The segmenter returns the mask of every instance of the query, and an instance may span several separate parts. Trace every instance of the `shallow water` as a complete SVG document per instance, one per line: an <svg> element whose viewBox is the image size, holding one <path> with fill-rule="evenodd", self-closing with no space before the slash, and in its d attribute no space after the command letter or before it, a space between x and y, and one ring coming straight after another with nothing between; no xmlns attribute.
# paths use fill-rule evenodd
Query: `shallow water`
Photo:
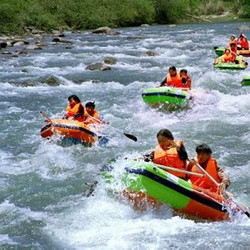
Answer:
<svg viewBox="0 0 250 250"><path fill-rule="evenodd" d="M250 142L249 124L250 120L250 88L241 86L242 77L250 74L248 69L238 72L228 72L214 71L212 64L215 57L213 46L225 46L231 35L238 34L238 29L243 23L224 24L157 26L117 29L121 34L117 36L96 35L87 31L82 33L66 33L66 39L72 41L72 45L66 44L51 45L52 37L46 34L42 39L50 44L39 51L30 51L26 54L16 57L9 55L1 55L0 74L0 136L1 140L0 151L0 248L7 249L158 249L250 249L250 221L243 217L233 222L199 222L173 215L170 209L166 206L157 211L150 207L144 212L137 211L124 201L115 199L106 192L104 182L99 174L100 167L115 159L117 171L122 171L124 165L123 158L133 159L143 153L150 151L156 144L156 133L162 128L169 128L177 139L182 139L190 156L194 156L196 144L207 142L213 150L213 154L230 178L231 184L229 191L234 193L237 199L250 206L249 192ZM41 109L53 118L61 116L67 104L67 97L72 94L78 95L84 103L93 99L100 113L114 127L138 137L138 142L134 142L112 128L106 128L105 133L109 134L111 139L106 147L95 146L88 148L79 145L65 146L40 138L40 130L44 124L44 119L40 114ZM190 109L168 113L149 108L142 100L141 94L144 89L152 86L163 79L168 69L171 65L176 65L179 69L186 68L190 73L195 91L195 97ZM117 63L108 71L89 71L84 68L93 62L102 62L104 58L109 56L117 58ZM54 87L41 83L41 79L48 76L54 76L60 81L60 85ZM99 182L93 196L85 197L88 187L84 184L95 180ZM146 51L154 51L156 56L148 57ZM27 87L27 82L34 82L34 86ZM245 31L246 36L250 37L250 31ZM91 81L98 80L98 84Z"/></svg>

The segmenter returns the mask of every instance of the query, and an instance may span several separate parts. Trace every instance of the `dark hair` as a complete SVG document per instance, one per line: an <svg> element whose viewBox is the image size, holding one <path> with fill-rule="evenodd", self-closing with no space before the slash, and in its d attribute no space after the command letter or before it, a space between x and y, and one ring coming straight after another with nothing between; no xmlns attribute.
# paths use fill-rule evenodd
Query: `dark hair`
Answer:
<svg viewBox="0 0 250 250"><path fill-rule="evenodd" d="M68 101L73 100L78 103L80 103L81 102L78 96L74 95L72 95L68 97Z"/></svg>
<svg viewBox="0 0 250 250"><path fill-rule="evenodd" d="M175 66L171 66L170 68L169 66L169 72L171 70L176 71L177 71L177 70Z"/></svg>
<svg viewBox="0 0 250 250"><path fill-rule="evenodd" d="M181 68L180 73L186 73L187 75L187 70L186 69L182 69Z"/></svg>
<svg viewBox="0 0 250 250"><path fill-rule="evenodd" d="M166 138L174 140L174 138L171 132L172 131L170 131L167 129L161 129L157 134L157 138L160 136L166 137Z"/></svg>
<svg viewBox="0 0 250 250"><path fill-rule="evenodd" d="M86 108L90 107L88 108L93 108L94 110L95 106L95 102L87 102L85 105Z"/></svg>
<svg viewBox="0 0 250 250"><path fill-rule="evenodd" d="M203 152L204 153L208 154L212 154L212 151L210 147L206 144L201 144L197 146L196 149L196 153L198 154Z"/></svg>

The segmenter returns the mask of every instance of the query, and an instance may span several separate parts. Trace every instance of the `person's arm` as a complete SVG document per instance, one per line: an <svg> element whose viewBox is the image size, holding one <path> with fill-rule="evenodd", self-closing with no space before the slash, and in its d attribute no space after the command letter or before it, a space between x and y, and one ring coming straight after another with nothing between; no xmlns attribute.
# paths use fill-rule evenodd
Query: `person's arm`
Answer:
<svg viewBox="0 0 250 250"><path fill-rule="evenodd" d="M167 78L165 78L160 82L159 87L165 86Z"/></svg>
<svg viewBox="0 0 250 250"><path fill-rule="evenodd" d="M188 159L188 155L183 144L181 146L177 148L177 151L179 156L182 161L186 161Z"/></svg>
<svg viewBox="0 0 250 250"><path fill-rule="evenodd" d="M217 165L216 167L217 169L218 176L221 180L220 186L222 187L219 187L221 191L223 191L230 185L230 181L228 177L225 173L222 168Z"/></svg>
<svg viewBox="0 0 250 250"><path fill-rule="evenodd" d="M154 156L154 151L151 151L153 152L143 155L141 155L143 156L136 160L141 160L147 162L153 162Z"/></svg>

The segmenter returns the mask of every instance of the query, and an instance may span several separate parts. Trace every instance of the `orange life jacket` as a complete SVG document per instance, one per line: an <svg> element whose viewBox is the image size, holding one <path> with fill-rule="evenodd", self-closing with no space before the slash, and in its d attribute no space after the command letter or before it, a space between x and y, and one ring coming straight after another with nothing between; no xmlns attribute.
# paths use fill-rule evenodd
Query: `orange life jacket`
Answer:
<svg viewBox="0 0 250 250"><path fill-rule="evenodd" d="M72 109L70 105L67 106L66 111L67 111L66 115L67 119L69 117L74 117L77 113L79 109L82 104L81 103L77 103ZM76 118L76 120L82 122L84 121L84 117L78 116L80 117Z"/></svg>
<svg viewBox="0 0 250 250"><path fill-rule="evenodd" d="M172 167L183 170L186 170L186 163L180 159L177 151L176 147L171 148L167 150L163 150L160 146L161 145L157 145L154 151L154 158L153 163L171 167ZM185 178L186 176L186 174L173 171L169 170L166 170L170 173L181 178ZM183 145L183 142L181 141L175 141L176 145L179 146Z"/></svg>
<svg viewBox="0 0 250 250"><path fill-rule="evenodd" d="M230 49L234 57L235 56L236 58L237 52L237 46L233 47L235 48L230 47L229 49Z"/></svg>
<svg viewBox="0 0 250 250"><path fill-rule="evenodd" d="M232 43L235 43L237 46L237 39L236 38L233 40L230 39L229 43L229 47Z"/></svg>
<svg viewBox="0 0 250 250"><path fill-rule="evenodd" d="M242 38L241 40L240 38L239 44L241 47L247 50L249 49L249 44L246 38Z"/></svg>
<svg viewBox="0 0 250 250"><path fill-rule="evenodd" d="M186 88L191 89L192 83L191 84L191 79L189 75L185 76L182 76L186 79L186 83L182 83L182 88Z"/></svg>
<svg viewBox="0 0 250 250"><path fill-rule="evenodd" d="M234 55L230 52L229 54L224 54L223 57L224 62L233 62L235 57L236 56L232 56Z"/></svg>
<svg viewBox="0 0 250 250"><path fill-rule="evenodd" d="M191 183L195 185L206 189L210 189L210 191L215 192L219 189L218 188L214 182L206 175L204 177L200 177L192 175L191 175L190 179ZM214 158L210 158L207 163L206 168L205 166L205 171L211 176L219 183L221 182L221 180L218 175L217 168L217 162ZM195 165L194 165L191 170L191 172L204 174L204 173L200 168ZM197 159L196 160L197 162Z"/></svg>
<svg viewBox="0 0 250 250"><path fill-rule="evenodd" d="M99 114L97 110L94 110L94 112L93 116L92 116L88 114L86 115L87 117L84 123L88 124L93 123L98 123L99 125L100 121L100 117Z"/></svg>
<svg viewBox="0 0 250 250"><path fill-rule="evenodd" d="M166 85L169 86L170 86L178 88L185 88L185 85L182 84L182 80L178 72L177 72L175 77L172 77L169 72L167 75L166 81Z"/></svg>

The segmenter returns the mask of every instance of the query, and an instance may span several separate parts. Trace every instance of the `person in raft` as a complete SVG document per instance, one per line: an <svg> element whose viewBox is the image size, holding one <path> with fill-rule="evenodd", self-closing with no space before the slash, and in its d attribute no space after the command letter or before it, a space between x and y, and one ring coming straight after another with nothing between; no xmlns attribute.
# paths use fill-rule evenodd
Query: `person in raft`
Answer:
<svg viewBox="0 0 250 250"><path fill-rule="evenodd" d="M235 61L235 56L231 51L230 49L225 49L225 53L220 57L215 59L214 64L221 63L226 63L231 62L231 63Z"/></svg>
<svg viewBox="0 0 250 250"><path fill-rule="evenodd" d="M84 107L80 100L78 96L74 95L72 95L68 97L68 105L66 109L66 116L65 114L64 119L76 120L82 122L86 119L85 115L84 114Z"/></svg>
<svg viewBox="0 0 250 250"><path fill-rule="evenodd" d="M161 83L156 86L160 87L165 86L169 86L177 88L189 88L187 81L187 77L185 76L182 77L177 71L176 67L175 66L171 66L169 69L169 73L167 74L166 78L163 79ZM191 79L190 82L191 84ZM190 80L190 77L189 78ZM191 85L190 86L191 88Z"/></svg>
<svg viewBox="0 0 250 250"><path fill-rule="evenodd" d="M190 161L187 167L187 170L192 172L205 174L204 173L199 167L201 166L211 177L212 177L219 183L219 187L206 175L203 177L199 177L192 175L189 176L189 181L190 179L191 183L195 185L203 188L208 189L213 192L223 192L230 184L229 178L227 176L224 172L222 168L218 166L216 159L211 157L212 153L212 151L208 145L206 144L201 144L196 147L196 151L197 155L192 159ZM196 165L199 164L199 166Z"/></svg>
<svg viewBox="0 0 250 250"><path fill-rule="evenodd" d="M149 154L143 155L143 160L147 162L148 162L152 161L153 163L171 167L183 170L186 170L188 156L183 143L181 140L174 140L174 138L171 132L167 129L161 129L157 134L158 145L155 147L154 151ZM185 179L187 178L186 174L170 170L166 170L170 173L180 178Z"/></svg>
<svg viewBox="0 0 250 250"><path fill-rule="evenodd" d="M103 122L100 117L98 112L95 108L95 103L93 102L87 102L85 105L85 116L87 116L86 120L84 122L85 124L96 123L103 123Z"/></svg>
<svg viewBox="0 0 250 250"><path fill-rule="evenodd" d="M238 38L237 45L239 46L239 50L249 50L249 45L248 41L246 37L243 33L241 33Z"/></svg>
<svg viewBox="0 0 250 250"><path fill-rule="evenodd" d="M228 42L229 48L232 43L233 43L237 44L237 40L235 35L233 35L230 37L229 44Z"/></svg>

